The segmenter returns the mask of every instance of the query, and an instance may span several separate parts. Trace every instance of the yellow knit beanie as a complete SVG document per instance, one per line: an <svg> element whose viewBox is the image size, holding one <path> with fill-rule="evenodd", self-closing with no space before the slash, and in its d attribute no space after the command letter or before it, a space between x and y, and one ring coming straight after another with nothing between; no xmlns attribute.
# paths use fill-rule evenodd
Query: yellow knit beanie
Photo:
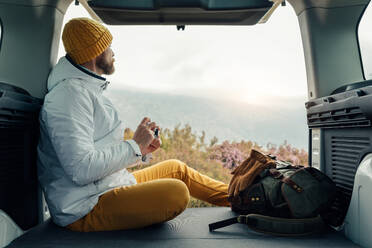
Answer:
<svg viewBox="0 0 372 248"><path fill-rule="evenodd" d="M111 43L113 38L109 30L100 23L94 20L87 18L74 18L69 21L65 26L63 31L62 38L66 53L70 56L75 63L80 64L87 62L91 60L99 55L103 52L109 47Z"/></svg>

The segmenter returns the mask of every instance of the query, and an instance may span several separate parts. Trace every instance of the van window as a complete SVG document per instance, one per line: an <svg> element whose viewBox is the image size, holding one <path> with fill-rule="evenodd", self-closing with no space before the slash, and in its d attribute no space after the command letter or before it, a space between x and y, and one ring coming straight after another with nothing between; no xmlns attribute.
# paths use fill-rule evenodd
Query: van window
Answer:
<svg viewBox="0 0 372 248"><path fill-rule="evenodd" d="M359 37L359 41L364 72L365 78L366 80L371 79L372 79L372 34L371 30L372 18L372 7L371 3L370 3L365 11L360 23L358 33Z"/></svg>
<svg viewBox="0 0 372 248"><path fill-rule="evenodd" d="M300 30L295 12L291 7L279 7L267 23L253 26L186 26L185 31L177 31L176 26L135 26L107 26L113 35L112 48L115 54L115 73L107 78L111 82L106 92L118 107L122 109L122 119L133 130L143 115L151 115L152 119L161 121L164 127L173 128L177 122L182 126L189 123L194 131L205 131L207 140L217 137L219 141L250 139L264 146L268 143L283 144L286 140L290 144L300 148L307 149L306 118L304 104L307 100L307 90L305 66ZM280 132L269 135L258 127L267 127L278 120L274 118L278 118L289 127L294 128L285 135ZM65 15L64 24L71 18L83 16L90 17L81 6L71 5ZM61 41L59 56L63 56L65 52ZM135 106L136 111L130 112L128 106ZM143 104L135 103L139 99L143 99ZM245 129L237 123L244 123ZM138 96L132 99L131 93ZM182 107L178 112L172 110ZM232 121L232 117L241 118ZM198 116L205 110L205 115ZM264 123L258 124L258 119ZM279 114L284 112L286 116Z"/></svg>
<svg viewBox="0 0 372 248"><path fill-rule="evenodd" d="M176 26L149 25L145 26L107 26L113 35L112 48L115 54L115 74L106 77L110 83L104 93L114 104L126 129L124 139L131 138L140 121L146 116L158 123L161 128L162 147L154 155L151 164L173 158L181 160L190 166L218 180L229 182L230 170L240 164L248 155L252 148L268 153L275 154L278 158L298 164L307 165L308 131L304 104L307 100L307 90L305 65L300 31L296 14L290 6L279 8L266 24L251 26L186 26L184 31L177 31ZM82 8L71 5L66 14L64 22L74 17L89 16ZM64 56L65 52L61 41L60 56ZM199 206L198 202L191 206Z"/></svg>

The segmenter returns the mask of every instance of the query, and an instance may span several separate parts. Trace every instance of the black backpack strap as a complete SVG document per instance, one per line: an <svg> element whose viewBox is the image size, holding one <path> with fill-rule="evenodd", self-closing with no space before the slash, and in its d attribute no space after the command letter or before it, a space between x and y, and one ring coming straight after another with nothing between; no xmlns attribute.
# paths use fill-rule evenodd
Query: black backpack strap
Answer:
<svg viewBox="0 0 372 248"><path fill-rule="evenodd" d="M231 218L217 222L209 224L209 231L212 231L216 229L224 227L237 223L239 223L238 221L238 217L233 217L235 218Z"/></svg>
<svg viewBox="0 0 372 248"><path fill-rule="evenodd" d="M216 229L228 226L237 223L245 224L251 229L257 232L279 236L300 236L307 235L322 231L325 226L323 221L320 216L315 217L311 218L299 219L294 219L273 217L256 214L251 214L247 215L244 215L209 224L209 230L212 231Z"/></svg>
<svg viewBox="0 0 372 248"><path fill-rule="evenodd" d="M255 231L268 234L280 236L300 236L312 234L323 230L325 226L323 221L320 216L315 217L311 218L297 219L282 218L267 216L256 214L250 214L248 215L242 215L238 217L238 222L248 225L249 228Z"/></svg>

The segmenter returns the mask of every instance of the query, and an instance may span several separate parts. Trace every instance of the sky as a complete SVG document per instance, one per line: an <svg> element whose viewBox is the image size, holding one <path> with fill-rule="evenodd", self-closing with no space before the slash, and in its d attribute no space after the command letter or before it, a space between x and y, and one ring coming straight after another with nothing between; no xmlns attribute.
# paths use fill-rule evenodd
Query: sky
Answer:
<svg viewBox="0 0 372 248"><path fill-rule="evenodd" d="M177 31L176 26L107 26L114 37L112 47L115 54L115 62L116 72L112 75L107 77L110 82L111 89L123 89L130 88L148 91L216 98L259 104L266 104L271 97L302 97L306 100L307 91L305 65L299 27L297 18L291 6L279 7L266 24L251 26L186 26L185 31ZM71 4L64 18L64 24L73 17L89 16L83 7ZM61 42L58 56L63 56L65 53Z"/></svg>
<svg viewBox="0 0 372 248"><path fill-rule="evenodd" d="M176 26L107 26L114 37L112 47L114 51L116 72L112 75L107 77L110 82L110 89L136 89L144 91L207 97L250 103L266 105L271 103L270 99L284 99L300 98L307 102L307 89L305 63L299 25L293 8L288 3L286 7L280 7L276 10L267 23L250 26L186 26L185 31L177 31ZM369 29L372 21L372 7L369 6L361 22L359 36L363 60L365 65L365 74L367 79L372 78L372 56L368 56L372 51L372 34ZM90 17L82 6L76 6L72 3L67 12L64 19L64 24L71 18L84 16ZM61 41L59 51L59 56L63 56L65 52Z"/></svg>

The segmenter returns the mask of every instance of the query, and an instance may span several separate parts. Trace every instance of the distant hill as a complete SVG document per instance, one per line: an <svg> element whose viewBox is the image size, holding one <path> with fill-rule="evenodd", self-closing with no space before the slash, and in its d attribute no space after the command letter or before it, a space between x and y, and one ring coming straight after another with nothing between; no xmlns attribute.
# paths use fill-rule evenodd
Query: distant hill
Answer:
<svg viewBox="0 0 372 248"><path fill-rule="evenodd" d="M267 105L261 106L244 103L229 102L221 100L170 94L128 90L108 89L105 93L111 100L118 110L125 127L135 130L137 126L144 116L147 116L158 123L162 128L168 128L172 129L178 124L184 125L189 124L196 133L200 134L203 129L206 133L206 138L210 139L215 135L220 142L227 140L233 141L248 140L255 141L261 145L265 145L270 142L277 145L283 144L285 140L290 144L298 148L303 148L307 149L308 143L308 132L306 122L306 114L304 104L304 98L273 98Z"/></svg>

